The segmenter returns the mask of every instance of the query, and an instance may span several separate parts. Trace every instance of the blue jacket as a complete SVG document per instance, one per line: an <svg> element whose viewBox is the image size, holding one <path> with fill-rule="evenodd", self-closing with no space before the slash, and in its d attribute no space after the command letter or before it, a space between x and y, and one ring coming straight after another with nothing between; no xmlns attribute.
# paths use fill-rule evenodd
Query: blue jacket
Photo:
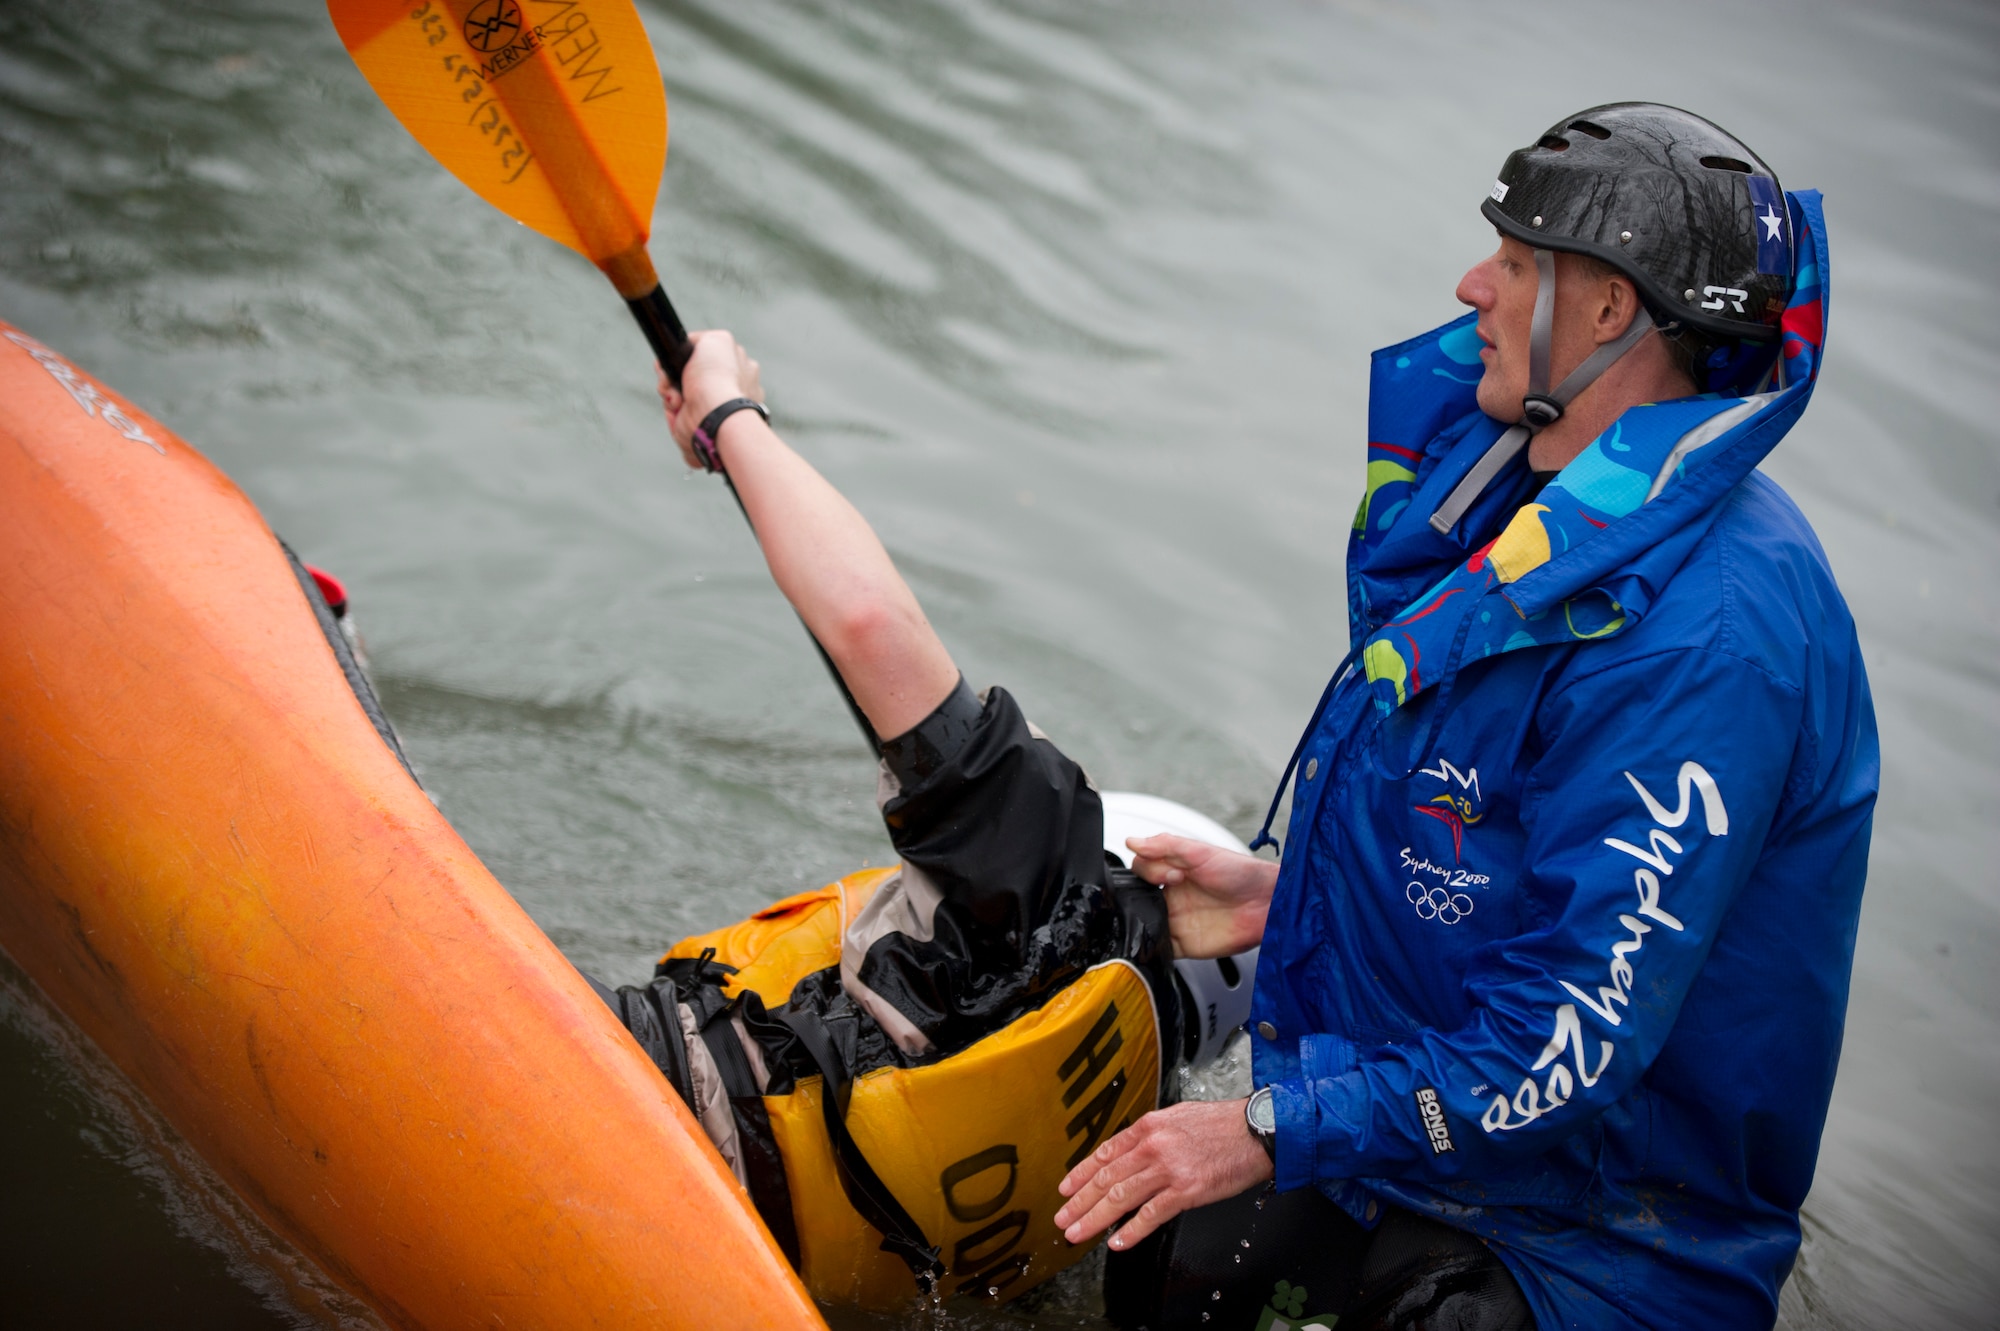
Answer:
<svg viewBox="0 0 2000 1331"><path fill-rule="evenodd" d="M1426 520L1502 429L1473 402L1480 370L1472 315L1374 357L1368 489L1348 545L1350 617L1361 666L1332 687L1303 744L1283 857L1258 969L1252 1020L1256 1082L1275 1087L1278 1187L1316 1185L1366 1225L1390 1201L1483 1236L1516 1277L1543 1327L1770 1327L1792 1261L1838 1058L1878 772L1877 732L1853 623L1813 532L1782 490L1753 470L1806 407L1820 360L1828 259L1818 195L1790 195L1798 278L1777 357L1730 371L1767 389L1634 407L1536 494L1521 455L1447 538Z"/></svg>

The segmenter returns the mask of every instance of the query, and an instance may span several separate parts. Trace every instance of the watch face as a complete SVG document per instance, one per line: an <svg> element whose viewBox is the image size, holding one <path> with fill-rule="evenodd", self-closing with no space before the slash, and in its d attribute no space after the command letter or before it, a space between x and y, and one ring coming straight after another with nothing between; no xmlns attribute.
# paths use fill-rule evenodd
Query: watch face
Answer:
<svg viewBox="0 0 2000 1331"><path fill-rule="evenodd" d="M1249 1122L1253 1129L1259 1133L1267 1135L1275 1133L1275 1113L1272 1095L1267 1087L1256 1092L1250 1099L1246 1111Z"/></svg>

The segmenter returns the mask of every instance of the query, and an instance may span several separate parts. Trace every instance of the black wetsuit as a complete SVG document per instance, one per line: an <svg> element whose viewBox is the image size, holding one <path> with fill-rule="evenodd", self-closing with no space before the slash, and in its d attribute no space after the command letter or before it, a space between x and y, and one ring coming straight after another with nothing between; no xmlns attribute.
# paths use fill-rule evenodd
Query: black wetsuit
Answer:
<svg viewBox="0 0 2000 1331"><path fill-rule="evenodd" d="M1125 1253L1112 1253L1106 1267L1105 1300L1109 1318L1129 1331L1249 1331L1276 1323L1296 1328L1337 1325L1339 1331L1535 1331L1532 1312L1507 1269L1476 1236L1399 1208L1385 1206L1374 1229L1365 1228L1311 1187L1278 1194L1266 1183L1235 1198L1183 1214Z"/></svg>

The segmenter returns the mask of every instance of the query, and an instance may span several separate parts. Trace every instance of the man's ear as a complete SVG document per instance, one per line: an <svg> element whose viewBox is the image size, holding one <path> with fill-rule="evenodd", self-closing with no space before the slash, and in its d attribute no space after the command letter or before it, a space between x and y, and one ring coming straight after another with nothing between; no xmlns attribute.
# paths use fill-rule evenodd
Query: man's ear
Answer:
<svg viewBox="0 0 2000 1331"><path fill-rule="evenodd" d="M1605 280L1602 303L1595 324L1595 339L1600 345L1613 341L1624 334L1641 305L1634 283L1622 275L1612 275Z"/></svg>

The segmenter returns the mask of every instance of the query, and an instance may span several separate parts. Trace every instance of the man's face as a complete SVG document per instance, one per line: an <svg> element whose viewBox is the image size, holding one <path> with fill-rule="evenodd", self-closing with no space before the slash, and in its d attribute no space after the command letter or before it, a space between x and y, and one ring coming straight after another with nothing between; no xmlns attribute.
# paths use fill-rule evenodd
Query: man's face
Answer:
<svg viewBox="0 0 2000 1331"><path fill-rule="evenodd" d="M1501 235L1499 249L1465 273L1455 292L1457 299L1479 311L1476 331L1484 344L1480 356L1485 369L1477 391L1478 406L1488 415L1507 422L1519 421L1528 386L1532 317L1538 289L1538 277L1532 249L1518 241Z"/></svg>
<svg viewBox="0 0 2000 1331"><path fill-rule="evenodd" d="M1496 419L1515 423L1522 417L1522 400L1528 389L1531 331L1539 281L1532 248L1502 235L1498 250L1464 274L1455 294L1460 301L1480 311L1476 329L1485 345L1480 354L1485 370L1476 394L1479 408ZM1594 275L1572 254L1555 255L1555 286L1549 388L1558 385L1602 343L1623 332L1637 304L1636 292L1625 277Z"/></svg>

